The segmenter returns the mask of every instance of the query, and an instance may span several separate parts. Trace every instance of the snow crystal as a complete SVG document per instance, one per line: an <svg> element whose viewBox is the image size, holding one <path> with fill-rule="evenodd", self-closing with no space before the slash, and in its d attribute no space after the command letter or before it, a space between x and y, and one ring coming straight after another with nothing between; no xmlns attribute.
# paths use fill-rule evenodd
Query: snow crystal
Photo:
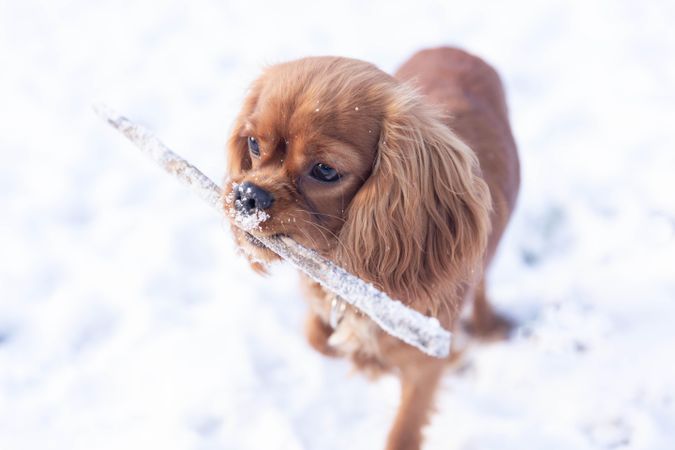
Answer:
<svg viewBox="0 0 675 450"><path fill-rule="evenodd" d="M241 200L235 200L235 207L229 210L229 214L234 220L239 227L246 231L260 230L260 224L270 218L269 214L264 211L257 209L250 213L245 213L240 210Z"/></svg>
<svg viewBox="0 0 675 450"><path fill-rule="evenodd" d="M260 230L260 224L271 218L267 212L257 209L250 212L244 212L242 201L236 198L235 191L250 194L252 189L249 187L244 191L241 186L233 182L231 184L232 189L228 194L224 196L225 204L232 206L227 210L228 214L240 228L246 231Z"/></svg>

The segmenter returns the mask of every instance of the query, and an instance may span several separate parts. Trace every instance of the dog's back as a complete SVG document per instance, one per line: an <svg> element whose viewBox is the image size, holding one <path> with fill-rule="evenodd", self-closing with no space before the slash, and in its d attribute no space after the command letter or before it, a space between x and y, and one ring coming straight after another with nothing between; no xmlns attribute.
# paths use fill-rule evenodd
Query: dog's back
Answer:
<svg viewBox="0 0 675 450"><path fill-rule="evenodd" d="M487 260L491 259L514 207L519 186L519 165L516 147L510 128L505 97L500 78L494 69L479 58L459 49L443 47L420 51L411 57L395 74L395 78L412 83L433 103L442 108L449 116L448 124L476 153L485 179L489 186L493 202L492 231L488 245Z"/></svg>

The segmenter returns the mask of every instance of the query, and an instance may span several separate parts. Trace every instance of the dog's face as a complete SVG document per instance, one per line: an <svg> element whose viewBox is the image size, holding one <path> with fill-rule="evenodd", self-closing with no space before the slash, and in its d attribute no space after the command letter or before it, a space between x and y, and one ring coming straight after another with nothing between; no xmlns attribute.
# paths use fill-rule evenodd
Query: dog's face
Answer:
<svg viewBox="0 0 675 450"><path fill-rule="evenodd" d="M441 279L451 277L459 279L474 268L482 256L488 233L490 200L486 185L480 177L475 156L443 122L443 118L410 89L370 64L345 58L322 57L305 59L270 67L253 84L237 119L228 144L229 180L226 190L226 207L233 209L238 220L256 219L256 232L266 236L286 235L338 262L361 277L400 298L408 298L435 287ZM271 261L279 257L262 246L248 233L233 226L236 242L255 260Z"/></svg>
<svg viewBox="0 0 675 450"><path fill-rule="evenodd" d="M344 222L351 200L371 173L375 160L380 133L380 122L383 115L382 86L392 82L391 78L371 65L358 61L336 58L313 58L271 67L254 84L235 125L229 144L231 179L228 188L233 191L228 195L236 214L244 216L262 211L266 219L257 224L257 232L269 236L280 234L289 236L304 245L326 254L330 253L338 243L337 237ZM275 254L257 244L249 233L235 229L238 244L259 259L270 260L277 258Z"/></svg>

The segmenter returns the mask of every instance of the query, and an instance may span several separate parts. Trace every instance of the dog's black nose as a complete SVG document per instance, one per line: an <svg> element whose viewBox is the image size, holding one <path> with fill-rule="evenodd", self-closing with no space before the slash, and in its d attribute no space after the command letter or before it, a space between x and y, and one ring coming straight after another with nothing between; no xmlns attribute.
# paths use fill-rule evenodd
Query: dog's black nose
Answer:
<svg viewBox="0 0 675 450"><path fill-rule="evenodd" d="M275 200L271 193L254 184L249 182L246 182L234 187L235 199L235 206L237 210L245 214L250 214L258 210L264 210L269 208Z"/></svg>

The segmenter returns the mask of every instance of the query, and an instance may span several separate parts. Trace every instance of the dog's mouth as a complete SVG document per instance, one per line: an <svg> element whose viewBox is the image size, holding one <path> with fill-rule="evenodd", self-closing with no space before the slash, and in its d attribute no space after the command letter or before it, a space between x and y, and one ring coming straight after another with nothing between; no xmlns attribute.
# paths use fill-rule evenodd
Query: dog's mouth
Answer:
<svg viewBox="0 0 675 450"><path fill-rule="evenodd" d="M286 234L280 233L273 234L268 236L264 236L259 238L248 232L244 231L242 232L245 243L252 247L251 250L255 252L259 257L270 258L273 260L275 260L279 258L277 254L272 250L265 245L260 239L277 239L283 237L290 237Z"/></svg>
<svg viewBox="0 0 675 450"><path fill-rule="evenodd" d="M265 266L270 263L277 261L281 258L278 255L263 244L263 242L252 234L248 232L241 230L239 241L239 247L248 258L252 262L263 264ZM273 235L272 238L279 235Z"/></svg>
<svg viewBox="0 0 675 450"><path fill-rule="evenodd" d="M245 231L244 236L247 242L256 247L266 249L267 247L259 240L250 233Z"/></svg>

